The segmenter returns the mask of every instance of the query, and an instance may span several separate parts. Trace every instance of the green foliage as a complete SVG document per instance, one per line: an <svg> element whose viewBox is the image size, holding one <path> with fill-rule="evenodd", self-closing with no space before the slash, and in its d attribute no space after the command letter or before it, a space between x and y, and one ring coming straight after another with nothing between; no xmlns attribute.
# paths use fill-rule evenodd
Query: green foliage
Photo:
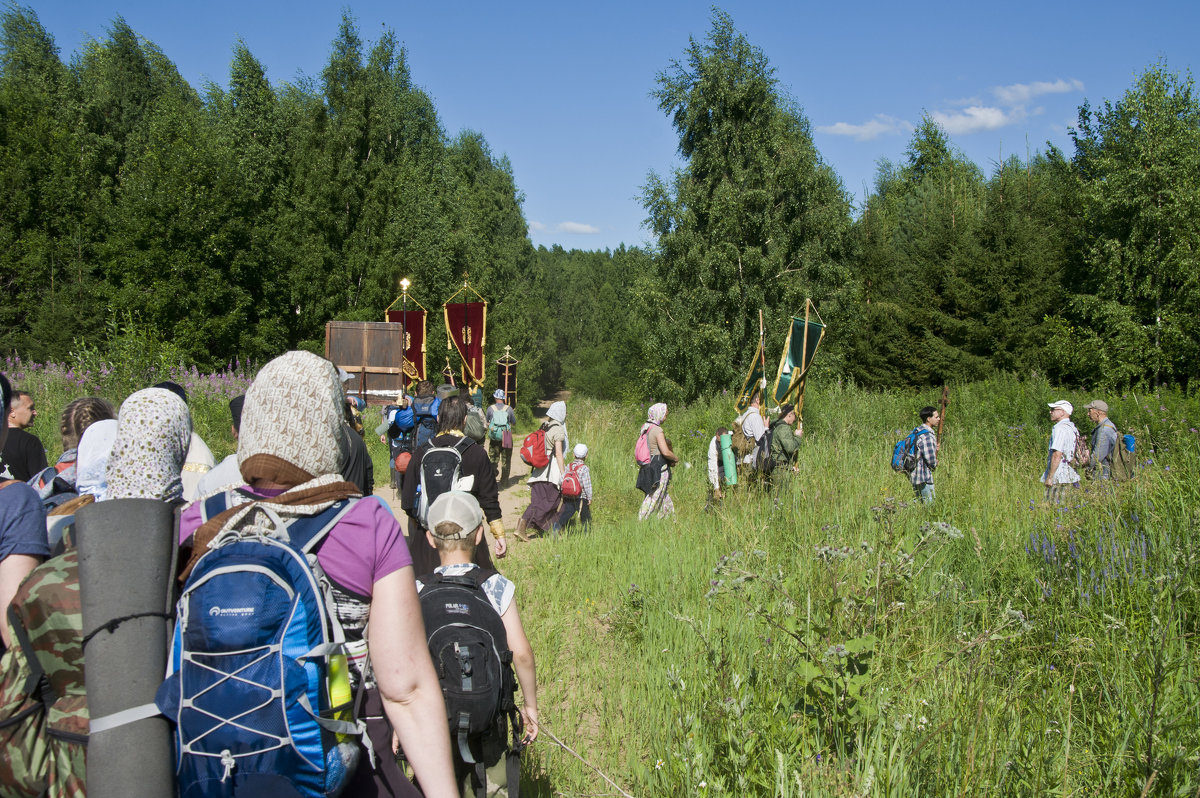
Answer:
<svg viewBox="0 0 1200 798"><path fill-rule="evenodd" d="M656 397L691 400L716 386L735 384L754 351L747 343L758 338L758 311L765 310L770 343L778 351L789 317L803 309L805 297L812 297L831 326L849 320L857 288L844 259L845 238L849 228L849 202L837 177L819 158L804 114L781 96L765 54L734 29L730 15L714 10L712 29L703 43L691 38L684 57L658 76L655 97L675 127L686 166L667 180L651 173L642 194L650 228L659 239L654 271L639 279L635 292L647 325L641 385ZM834 342L828 358L839 356Z"/></svg>
<svg viewBox="0 0 1200 798"><path fill-rule="evenodd" d="M1179 76L1158 63L1145 71L1117 103L1106 102L1094 114L1086 104L1080 110L1078 128L1073 133L1084 221L1081 273L1069 282L1076 294L1093 294L1127 308L1132 322L1146 328L1149 341L1135 356L1143 362L1139 377L1187 382L1196 377L1200 353L1200 330L1193 311L1200 305L1200 107L1191 75ZM1092 328L1105 347L1129 342L1127 333L1092 324Z"/></svg>
<svg viewBox="0 0 1200 798"><path fill-rule="evenodd" d="M144 324L139 317L129 311L121 316L110 317L106 323L105 336L101 341L89 340L76 341L71 357L73 367L80 372L93 375L104 395L124 397L135 391L163 381L173 379L173 370L178 369L185 361L184 353L172 343L163 339L155 329Z"/></svg>

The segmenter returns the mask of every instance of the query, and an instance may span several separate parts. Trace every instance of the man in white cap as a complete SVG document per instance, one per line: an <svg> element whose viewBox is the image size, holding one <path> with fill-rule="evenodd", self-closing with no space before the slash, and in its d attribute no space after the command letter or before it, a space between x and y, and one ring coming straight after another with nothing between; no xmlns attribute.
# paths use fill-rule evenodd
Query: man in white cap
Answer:
<svg viewBox="0 0 1200 798"><path fill-rule="evenodd" d="M1074 456L1078 431L1070 419L1073 409L1072 404L1065 400L1059 400L1048 404L1053 425L1049 447L1047 468L1040 479L1046 487L1046 500L1054 504L1061 503L1063 491L1068 487L1078 487L1080 478L1078 473L1071 467L1070 463Z"/></svg>
<svg viewBox="0 0 1200 798"><path fill-rule="evenodd" d="M1091 452L1089 471L1091 477L1103 480L1111 479L1112 459L1118 443L1119 434L1115 425L1108 417L1108 406L1106 402L1096 399L1085 405L1090 420L1096 425L1092 432L1089 448Z"/></svg>

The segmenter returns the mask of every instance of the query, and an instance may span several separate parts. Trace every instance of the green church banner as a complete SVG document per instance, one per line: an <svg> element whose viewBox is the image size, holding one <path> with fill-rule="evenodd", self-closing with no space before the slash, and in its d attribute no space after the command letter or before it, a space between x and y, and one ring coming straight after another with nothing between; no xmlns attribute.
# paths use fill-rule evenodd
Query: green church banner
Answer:
<svg viewBox="0 0 1200 798"><path fill-rule="evenodd" d="M776 404L791 403L796 407L798 416L802 418L805 378L825 333L826 327L820 320L810 300L806 300L805 317L792 317L791 324L782 354L774 385L773 397Z"/></svg>

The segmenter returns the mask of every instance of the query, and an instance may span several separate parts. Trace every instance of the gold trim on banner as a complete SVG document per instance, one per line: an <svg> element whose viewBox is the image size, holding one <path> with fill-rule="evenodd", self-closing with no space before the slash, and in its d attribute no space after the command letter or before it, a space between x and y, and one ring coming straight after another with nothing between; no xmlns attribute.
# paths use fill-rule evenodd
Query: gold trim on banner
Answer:
<svg viewBox="0 0 1200 798"><path fill-rule="evenodd" d="M486 376L486 319L488 302L464 280L463 286L443 303L443 314L445 327L447 334L447 349L457 351L462 362L461 374L464 385L469 388L482 387ZM470 291L483 303L483 310L481 323L483 327L480 343L481 368L482 374L476 375L469 368L465 352L458 348L451 331L448 308L455 298L465 291ZM464 311L464 323L467 315ZM469 341L464 340L464 345Z"/></svg>

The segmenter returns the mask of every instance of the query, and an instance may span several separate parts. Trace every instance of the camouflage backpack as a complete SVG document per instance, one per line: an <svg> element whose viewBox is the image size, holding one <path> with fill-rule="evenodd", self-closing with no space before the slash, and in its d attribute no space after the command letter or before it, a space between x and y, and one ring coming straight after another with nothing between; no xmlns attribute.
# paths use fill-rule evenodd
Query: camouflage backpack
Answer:
<svg viewBox="0 0 1200 798"><path fill-rule="evenodd" d="M89 720L84 682L82 624L79 590L78 553L73 549L36 567L20 586L7 613L12 646L0 658L0 756L0 783L4 795L56 798L82 798L85 794L85 755Z"/></svg>

